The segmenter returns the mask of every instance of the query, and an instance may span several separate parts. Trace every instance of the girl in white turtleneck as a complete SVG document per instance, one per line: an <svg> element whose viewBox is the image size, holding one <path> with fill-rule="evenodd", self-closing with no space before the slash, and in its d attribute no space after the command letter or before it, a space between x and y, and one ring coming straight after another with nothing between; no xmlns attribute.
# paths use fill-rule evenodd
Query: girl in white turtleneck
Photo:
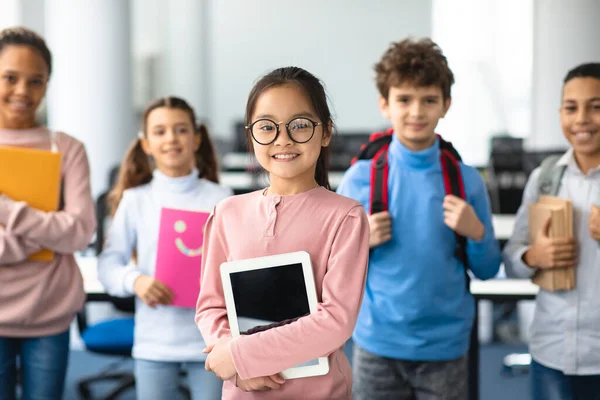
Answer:
<svg viewBox="0 0 600 400"><path fill-rule="evenodd" d="M182 364L186 365L193 400L220 398L220 383L204 369L204 341L194 322L195 309L169 306L173 299L173 293L165 284L154 278L160 217L162 207L210 212L219 201L231 195L232 191L218 184L216 156L205 126L196 126L194 111L184 100L173 97L157 99L148 106L144 114L142 131L128 152L122 165L119 180L109 198L114 216L106 245L100 257L98 267L99 277L108 293L115 296L136 296L134 348L136 387L138 399L171 399L178 388ZM136 258L137 265L131 266L132 255ZM151 168L150 156L156 169Z"/></svg>

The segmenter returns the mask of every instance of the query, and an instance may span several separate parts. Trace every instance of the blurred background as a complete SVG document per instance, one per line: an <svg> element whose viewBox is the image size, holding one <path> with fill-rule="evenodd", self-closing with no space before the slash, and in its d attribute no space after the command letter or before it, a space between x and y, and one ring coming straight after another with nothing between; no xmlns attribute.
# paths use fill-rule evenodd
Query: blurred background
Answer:
<svg viewBox="0 0 600 400"><path fill-rule="evenodd" d="M85 142L91 165L93 194L100 200L109 188L110 177L139 129L139 118L146 104L160 96L175 95L189 100L215 140L221 157L223 182L241 193L262 185L251 177L252 161L246 150L243 120L247 96L255 80L273 68L291 65L301 66L318 76L326 85L337 126L331 170L334 187L369 133L388 127L378 109L373 67L390 43L409 37L432 37L441 47L455 75L451 109L437 131L453 143L467 163L478 167L487 183L495 217L508 221L507 233L496 234L503 244L509 236L527 177L547 154L562 153L568 147L560 128L558 111L563 79L569 69L583 62L599 61L600 0L304 0L1 0L0 28L23 25L45 37L52 52L54 65L46 100L40 110L40 120ZM507 297L489 295L479 302L479 335L481 344L481 399L528 399L528 380L514 371L526 371L527 359L505 358L512 353L526 353L527 329L533 308L528 295ZM77 398L75 386L84 375L117 368L104 356L91 356L83 352L73 352L66 398ZM93 303L86 317L92 322L114 311ZM73 335L73 347L83 349L77 335ZM131 370L131 359L119 367ZM95 242L102 243L102 231ZM517 370L510 365L525 365Z"/></svg>
<svg viewBox="0 0 600 400"><path fill-rule="evenodd" d="M566 147L557 119L562 79L568 69L581 62L599 59L600 49L594 41L600 32L600 3L594 0L508 0L501 2L489 0L305 0L301 2L286 0L2 0L1 27L25 25L46 37L56 63L43 116L52 128L65 131L85 141L91 157L94 194L105 189L108 170L119 161L138 128L138 116L149 101L159 96L176 95L188 99L219 142L222 152L241 150L239 123L242 119L247 95L254 81L271 68L297 64L322 78L328 90L340 135L365 134L387 125L378 112L372 67L390 43L408 37L430 36L442 47L456 76L451 110L438 131L454 143L467 163L487 167L491 152L491 138L502 134L524 139L525 149L536 150Z"/></svg>

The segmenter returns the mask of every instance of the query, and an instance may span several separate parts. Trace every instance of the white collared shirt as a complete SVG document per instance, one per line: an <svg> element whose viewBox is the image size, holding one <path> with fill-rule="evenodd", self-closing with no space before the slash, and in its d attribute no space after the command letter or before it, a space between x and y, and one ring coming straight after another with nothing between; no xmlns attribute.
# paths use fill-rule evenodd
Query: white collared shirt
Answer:
<svg viewBox="0 0 600 400"><path fill-rule="evenodd" d="M574 235L578 243L579 261L575 268L576 274L576 288L570 291L551 292L541 289L536 299L536 308L530 332L530 351L533 358L541 364L568 374L581 375L600 374L600 247L597 241L590 236L589 221L592 204L600 206L600 165L585 174L579 169L571 148L558 160L557 164L566 166L557 197L571 199L574 211L573 222ZM537 168L531 175L525 188L522 204L517 213L514 231L504 250L504 262L508 276L523 278L530 278L536 270L524 264L522 257L530 246L528 239L528 204L538 201L537 184L541 168Z"/></svg>

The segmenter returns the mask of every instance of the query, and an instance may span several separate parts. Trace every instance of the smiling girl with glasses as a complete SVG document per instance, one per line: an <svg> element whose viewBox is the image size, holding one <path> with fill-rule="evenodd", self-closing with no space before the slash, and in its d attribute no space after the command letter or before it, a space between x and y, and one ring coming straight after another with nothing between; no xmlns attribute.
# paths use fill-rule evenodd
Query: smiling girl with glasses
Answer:
<svg viewBox="0 0 600 400"><path fill-rule="evenodd" d="M333 125L323 86L317 78L301 68L289 67L274 70L258 81L250 93L246 111L246 126L248 139L259 163L269 173L270 186L265 189L227 199L216 206L206 225L200 296L198 300L196 321L208 345L206 367L224 380L223 399L351 399L351 368L341 348L352 334L362 297L367 268L368 250L368 220L361 204L329 190L327 163ZM232 339L228 321L219 268L223 262L291 252L304 251L310 253L319 304L317 312L300 318L288 324ZM329 356L329 371L327 375L286 381L278 374L283 370L323 356Z"/></svg>

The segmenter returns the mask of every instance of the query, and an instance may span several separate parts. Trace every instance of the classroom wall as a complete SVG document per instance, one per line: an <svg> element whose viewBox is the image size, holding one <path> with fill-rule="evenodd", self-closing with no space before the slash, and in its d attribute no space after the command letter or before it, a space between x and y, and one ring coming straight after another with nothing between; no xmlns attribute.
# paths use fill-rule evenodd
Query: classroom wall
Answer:
<svg viewBox="0 0 600 400"><path fill-rule="evenodd" d="M357 131L363 129L370 130L385 124L377 108L377 95L372 67L390 43L410 35L420 37L431 35L431 0L381 0L376 2L360 0L306 0L302 2L261 0L191 0L185 0L172 5L154 0L133 0L132 29L134 57L134 70L144 75L136 78L135 102L142 105L148 98L173 94L183 96L192 102L200 118L208 121L213 133L226 138L233 138L233 121L243 118L247 96L255 80L271 69L282 66L294 65L303 67L316 75L324 81L331 99L339 129ZM191 26L186 36L177 26Z"/></svg>
<svg viewBox="0 0 600 400"><path fill-rule="evenodd" d="M526 138L527 147L541 149L567 146L557 120L562 80L567 70L578 63L600 60L600 49L594 41L600 32L600 1L593 0L508 0L500 4L468 0L339 0L294 2L290 0L180 0L173 2L154 0L128 0L132 8L130 24L118 19L111 20L100 37L111 37L120 32L121 38L101 60L111 66L122 63L121 72L129 68L121 49L127 46L130 30L135 110L139 112L150 99L169 94L180 95L190 100L215 135L232 138L234 121L242 118L247 95L254 80L275 66L299 65L318 75L327 85L339 131L369 131L388 125L378 112L372 68L390 42L409 36L433 36L443 48L457 77L452 109L438 130L456 144L467 163L487 164L490 135L506 132ZM0 26L26 25L47 36L57 63L70 66L82 59L81 52L65 48L62 41L54 43L48 27L77 23L74 12L70 11L69 19L51 24L46 11L62 3L57 0L4 0ZM114 100L130 97L127 71L123 73L124 81L107 101L96 96L78 104L81 109L95 111L116 108L122 109L123 138L106 141L111 153L91 154L94 194L105 186L107 165L121 158L126 144L137 129L125 107L114 107ZM64 129L89 143L94 152L103 147L94 146L88 139L102 136L86 132L90 117L83 116L76 125L71 115L83 114L69 108L64 124L51 116L57 129ZM69 93L76 90L60 83L60 75L70 75L70 71L58 67L51 83L51 90ZM105 2L88 0L85 7L105 8L116 7ZM89 76L106 77L106 68L99 62ZM80 31L89 36L92 25Z"/></svg>
<svg viewBox="0 0 600 400"><path fill-rule="evenodd" d="M529 148L545 149L568 146L560 127L558 110L560 106L563 80L568 70L581 63L588 62L600 62L600 47L597 42L600 35L600 2L596 0L535 0L533 28L534 32L534 51L532 109L532 125L526 143Z"/></svg>
<svg viewBox="0 0 600 400"><path fill-rule="evenodd" d="M448 113L438 126L439 133L452 142L460 152L465 162L472 165L486 165L489 157L491 138L496 135L508 134L519 137L526 137L530 131L533 49L533 0L505 0L501 2L474 0L433 0L433 39L439 44L447 58L456 79L452 89L452 104Z"/></svg>
<svg viewBox="0 0 600 400"><path fill-rule="evenodd" d="M232 120L243 117L247 96L255 79L274 67L293 65L300 66L315 74L325 82L332 101L340 131L364 129L370 130L384 123L377 106L377 94L374 84L372 67L390 43L410 35L419 37L431 35L431 0L393 0L366 1L360 0L306 0L301 2L260 0L235 0L221 1L215 0L211 3L212 49L210 60L213 128L220 134L227 134L231 129Z"/></svg>

